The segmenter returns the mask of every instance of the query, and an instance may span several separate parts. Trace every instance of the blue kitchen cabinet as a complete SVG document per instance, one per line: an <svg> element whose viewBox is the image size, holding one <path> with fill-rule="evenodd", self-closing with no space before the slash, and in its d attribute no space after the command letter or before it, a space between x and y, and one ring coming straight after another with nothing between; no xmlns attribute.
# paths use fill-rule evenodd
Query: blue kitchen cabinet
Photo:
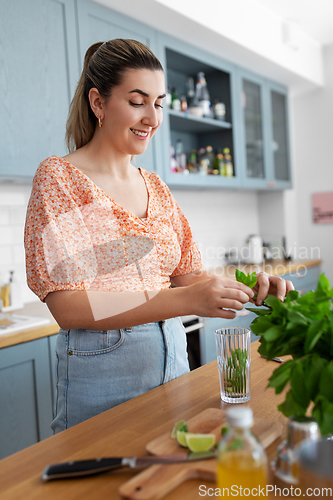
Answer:
<svg viewBox="0 0 333 500"><path fill-rule="evenodd" d="M216 329L223 328L242 327L249 328L252 322L257 316L252 312L246 311L246 308L257 308L253 304L249 303L245 305L241 315L232 320L228 320L221 318L204 318L204 327L200 333L200 344L201 364L205 364L216 359L215 332ZM299 266L299 269L295 272L281 276L286 280L292 281L295 288L298 291L302 294L306 293L316 288L321 270L320 265L318 265L311 267ZM251 332L251 340L252 342L260 338Z"/></svg>
<svg viewBox="0 0 333 500"><path fill-rule="evenodd" d="M2 145L0 149L0 175L2 180L8 178L20 181L31 180L40 162L48 156L65 154L65 127L68 109L78 75L78 65L74 0L0 0L0 27L1 63L0 91L2 98L0 102L0 135L2 139Z"/></svg>
<svg viewBox="0 0 333 500"><path fill-rule="evenodd" d="M0 349L0 459L5 457L54 434L50 427L53 416L53 408L49 352L50 354L48 337Z"/></svg>
<svg viewBox="0 0 333 500"><path fill-rule="evenodd" d="M200 49L162 33L158 33L158 54L166 73L166 85L171 90L175 87L179 97L187 94L186 84L189 77L193 78L195 84L198 72L204 72L212 103L217 98L226 105L226 114L225 121L221 121L211 118L201 118L185 113L164 107L164 120L161 127L163 155L163 176L168 185L175 187L191 186L196 187L236 187L240 185L241 171L234 142L234 136L237 131L237 126L235 118L235 96L234 65ZM170 145L175 151L178 140L182 141L185 153L189 155L194 150L211 145L215 152L219 147L222 151L226 146L230 150L234 168L234 175L230 177L218 175L203 175L199 173L188 173L172 172L170 164Z"/></svg>
<svg viewBox="0 0 333 500"><path fill-rule="evenodd" d="M137 39L150 47L160 59L165 70L167 86L177 88L179 95L186 94L186 81L190 75L195 81L199 70L205 73L212 103L217 98L226 105L226 121L190 116L164 107L164 120L145 153L134 158L135 165L157 173L172 187L185 187L273 189L284 189L291 186L288 104L288 92L284 87L242 69L230 62L154 29L129 17L88 0L3 0L0 5L0 42L4 53L0 91L5 98L0 102L2 147L0 153L0 181L30 181L40 161L51 155L63 156L67 153L64 138L68 110L82 67L85 52L92 43L117 38ZM234 171L232 176L173 173L170 168L170 144L175 148L178 138L182 141L186 152L211 145L214 149L228 147L231 153ZM243 108L248 104L252 106L247 109ZM13 20L16 27L12 31Z"/></svg>
<svg viewBox="0 0 333 500"><path fill-rule="evenodd" d="M112 10L87 0L81 0L77 2L78 14L79 55L81 66L83 65L84 55L89 46L99 41L107 41L116 38L121 38L138 40L148 46L154 52L156 52L155 38L156 32L152 28L133 19L122 15ZM160 173L161 157L159 139L155 135L149 144L145 153L134 158L133 162L137 167L141 167L147 170Z"/></svg>
<svg viewBox="0 0 333 500"><path fill-rule="evenodd" d="M241 171L242 176L241 183L242 187L256 189L283 189L290 188L292 184L290 158L288 103L288 93L286 88L280 85L241 68L237 68L236 91L237 114L239 126L236 138L240 161L243 167Z"/></svg>

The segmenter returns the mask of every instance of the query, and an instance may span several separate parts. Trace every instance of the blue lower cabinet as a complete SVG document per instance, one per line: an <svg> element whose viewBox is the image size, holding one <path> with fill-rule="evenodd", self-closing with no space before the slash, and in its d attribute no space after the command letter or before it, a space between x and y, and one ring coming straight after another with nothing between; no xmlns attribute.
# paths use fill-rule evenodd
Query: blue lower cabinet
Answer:
<svg viewBox="0 0 333 500"><path fill-rule="evenodd" d="M52 435L53 433L50 427L53 416L53 404L52 371L50 365L50 343L49 336L36 340L0 349L0 459L1 459Z"/></svg>

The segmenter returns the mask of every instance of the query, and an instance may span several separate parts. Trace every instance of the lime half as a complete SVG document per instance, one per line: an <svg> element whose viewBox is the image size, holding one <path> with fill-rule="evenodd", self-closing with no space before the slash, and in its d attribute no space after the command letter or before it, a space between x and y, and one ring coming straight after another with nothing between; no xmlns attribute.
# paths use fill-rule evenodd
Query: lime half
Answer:
<svg viewBox="0 0 333 500"><path fill-rule="evenodd" d="M185 420L181 420L177 422L176 422L172 431L171 436L172 438L176 438L177 432L178 431L187 432L188 430L187 424Z"/></svg>
<svg viewBox="0 0 333 500"><path fill-rule="evenodd" d="M215 434L199 434L185 433L185 437L187 446L192 452L205 452L211 449L215 444Z"/></svg>

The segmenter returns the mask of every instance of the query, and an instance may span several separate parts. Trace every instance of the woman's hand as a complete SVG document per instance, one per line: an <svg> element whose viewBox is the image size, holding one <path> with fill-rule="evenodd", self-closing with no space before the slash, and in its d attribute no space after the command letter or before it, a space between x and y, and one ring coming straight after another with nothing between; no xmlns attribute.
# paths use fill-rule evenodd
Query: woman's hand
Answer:
<svg viewBox="0 0 333 500"><path fill-rule="evenodd" d="M217 277L202 280L186 287L187 298L191 307L192 313L204 317L219 317L229 319L233 319L236 315L235 310L242 310L246 303L253 299L254 293L249 287L232 279Z"/></svg>
<svg viewBox="0 0 333 500"><path fill-rule="evenodd" d="M279 276L270 275L264 272L261 272L256 275L257 277L257 284L252 288L257 295L255 302L256 305L261 306L268 294L276 296L283 302L286 296L289 291L294 290L294 287L291 281L287 281Z"/></svg>

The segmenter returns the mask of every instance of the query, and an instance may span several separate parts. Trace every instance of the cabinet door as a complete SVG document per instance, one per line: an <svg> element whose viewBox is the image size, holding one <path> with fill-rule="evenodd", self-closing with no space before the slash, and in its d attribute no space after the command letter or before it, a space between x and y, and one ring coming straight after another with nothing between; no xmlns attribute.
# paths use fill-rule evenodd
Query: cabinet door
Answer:
<svg viewBox="0 0 333 500"><path fill-rule="evenodd" d="M288 95L285 88L271 82L267 82L266 86L267 100L269 104L269 119L270 121L268 129L268 153L273 166L273 177L272 179L273 187L282 188L286 188L291 187L291 176L290 155L289 132L288 103Z"/></svg>
<svg viewBox="0 0 333 500"><path fill-rule="evenodd" d="M80 55L81 65L83 62L85 53L89 46L99 41L107 41L116 38L125 38L138 40L146 45L155 53L155 33L153 29L138 22L133 19L124 16L112 10L87 0L79 0L78 5L79 33L80 49ZM159 163L156 153L157 146L155 137L153 137L145 153L134 158L133 162L135 166L144 168L150 171L154 171L159 173Z"/></svg>
<svg viewBox="0 0 333 500"><path fill-rule="evenodd" d="M265 125L265 115L267 112L267 104L265 101L265 96L264 80L258 76L240 69L238 71L238 104L240 108L239 137L239 145L243 168L243 177L242 182L244 187L259 188L267 188L267 183L271 176L269 160L267 156L267 131Z"/></svg>
<svg viewBox="0 0 333 500"><path fill-rule="evenodd" d="M163 134L163 177L170 186L230 187L235 187L239 186L240 173L237 154L234 144L234 96L233 92L234 80L234 69L233 65L211 54L205 52L173 37L158 33L158 50L162 64L165 69L168 89L176 88L179 97L187 94L187 82L190 77L196 82L198 73L204 71L211 102L214 102L216 98L225 104L226 112L224 121L217 120L212 118L202 118L190 114L189 109L185 113L164 107L164 120L161 127ZM182 141L184 151L189 158L191 151L212 146L214 153L225 148L230 150L234 169L233 175L229 177L222 175L207 175L199 173L196 168L181 172L172 172L170 158L170 145L176 150L177 141Z"/></svg>
<svg viewBox="0 0 333 500"><path fill-rule="evenodd" d="M74 0L0 0L0 29L1 63L0 92L2 97L0 101L0 135L2 139L2 145L0 149L0 175L7 177L31 178L42 160L53 154L61 156L66 153L64 140L66 119L71 98L78 75L78 66Z"/></svg>
<svg viewBox="0 0 333 500"><path fill-rule="evenodd" d="M43 338L37 340L1 349L0 356L0 459L18 451L54 434L50 427L52 419L52 406L48 338Z"/></svg>

